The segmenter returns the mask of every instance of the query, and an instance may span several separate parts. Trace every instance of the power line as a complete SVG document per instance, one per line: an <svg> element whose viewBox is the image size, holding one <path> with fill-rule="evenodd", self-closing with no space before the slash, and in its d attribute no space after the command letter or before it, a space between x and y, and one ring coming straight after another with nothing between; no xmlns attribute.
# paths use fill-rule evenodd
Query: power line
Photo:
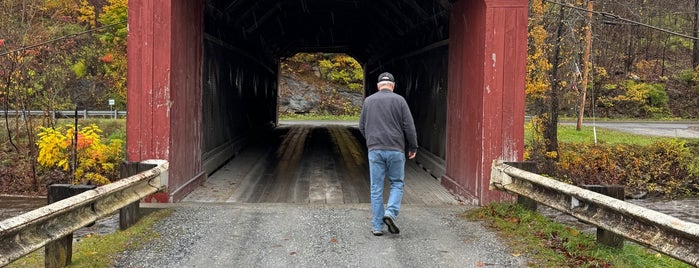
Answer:
<svg viewBox="0 0 699 268"><path fill-rule="evenodd" d="M699 40L698 38L684 34L671 31L666 29L636 21L624 18L618 15L613 14L608 12L596 11L590 11L584 8L581 8L567 3L563 3L549 0L542 0L550 3L560 5L564 7L586 12L592 12L593 14L612 19L619 21L625 22L629 24L641 26L674 35L693 40Z"/></svg>
<svg viewBox="0 0 699 268"><path fill-rule="evenodd" d="M90 33L113 27L127 22L127 20L123 20L118 22L106 25L92 29L81 32L66 35L46 41L39 43L19 48L5 52L0 53L0 56L3 56L17 52L41 46L55 42L76 37L79 36Z"/></svg>

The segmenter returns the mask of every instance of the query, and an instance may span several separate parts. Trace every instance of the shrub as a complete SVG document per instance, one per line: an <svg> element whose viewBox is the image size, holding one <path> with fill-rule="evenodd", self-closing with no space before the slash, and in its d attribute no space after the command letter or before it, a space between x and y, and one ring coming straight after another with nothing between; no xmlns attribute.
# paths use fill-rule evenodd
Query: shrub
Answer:
<svg viewBox="0 0 699 268"><path fill-rule="evenodd" d="M695 85L696 81L696 73L694 70L690 69L680 70L676 75L675 73L674 77L684 85L688 86L692 86Z"/></svg>
<svg viewBox="0 0 699 268"><path fill-rule="evenodd" d="M652 84L642 82L638 83L632 80L628 80L619 87L605 86L604 95L598 99L602 106L615 113L633 117L651 117L655 118L669 115L668 102L669 98L665 89L665 85L660 83Z"/></svg>
<svg viewBox="0 0 699 268"><path fill-rule="evenodd" d="M83 184L92 183L100 185L109 183L112 179L117 177L117 168L123 159L123 140L119 139L111 139L104 143L101 136L102 130L93 124L82 128L78 131L77 148L77 167L72 171L73 181L74 184ZM71 125L67 125L65 131L62 127L52 128L47 128L41 127L38 136L37 144L39 151L37 161L42 167L52 170L58 170L70 174L71 170L70 160L72 152L72 142L75 132L75 128Z"/></svg>
<svg viewBox="0 0 699 268"><path fill-rule="evenodd" d="M361 66L354 58L341 54L337 54L329 58L325 59L319 61L319 68L323 76L333 82L348 86L352 90L359 92L361 92L363 79L363 70Z"/></svg>
<svg viewBox="0 0 699 268"><path fill-rule="evenodd" d="M633 189L672 198L687 196L699 193L699 161L684 140L661 140L647 146L621 144L611 145L600 144L596 145L588 144L561 144L560 149L561 157L554 177L577 185L586 184L614 184L625 185Z"/></svg>

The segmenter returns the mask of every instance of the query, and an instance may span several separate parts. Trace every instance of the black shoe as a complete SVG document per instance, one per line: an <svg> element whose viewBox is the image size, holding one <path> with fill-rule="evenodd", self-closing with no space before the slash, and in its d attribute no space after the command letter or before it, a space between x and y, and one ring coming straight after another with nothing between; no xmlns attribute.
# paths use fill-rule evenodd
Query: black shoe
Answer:
<svg viewBox="0 0 699 268"><path fill-rule="evenodd" d="M381 230L373 230L372 233L374 236L381 236L383 235L383 231Z"/></svg>
<svg viewBox="0 0 699 268"><path fill-rule="evenodd" d="M388 229L389 232L393 234L398 234L400 231L396 224L395 223L395 218L391 216L387 215L386 214L383 218L383 222L387 225Z"/></svg>

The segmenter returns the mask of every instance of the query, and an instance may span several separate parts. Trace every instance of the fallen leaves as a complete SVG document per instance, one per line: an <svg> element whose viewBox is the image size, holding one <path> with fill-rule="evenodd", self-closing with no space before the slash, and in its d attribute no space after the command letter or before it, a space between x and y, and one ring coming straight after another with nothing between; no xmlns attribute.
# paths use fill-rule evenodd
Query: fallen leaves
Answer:
<svg viewBox="0 0 699 268"><path fill-rule="evenodd" d="M566 227L566 231L573 236L576 237L581 233L576 229L568 227Z"/></svg>
<svg viewBox="0 0 699 268"><path fill-rule="evenodd" d="M112 53L108 53L102 57L99 58L99 60L105 63L110 63L112 62L114 57Z"/></svg>
<svg viewBox="0 0 699 268"><path fill-rule="evenodd" d="M511 217L506 220L512 223L519 224L520 222L520 218L516 217Z"/></svg>

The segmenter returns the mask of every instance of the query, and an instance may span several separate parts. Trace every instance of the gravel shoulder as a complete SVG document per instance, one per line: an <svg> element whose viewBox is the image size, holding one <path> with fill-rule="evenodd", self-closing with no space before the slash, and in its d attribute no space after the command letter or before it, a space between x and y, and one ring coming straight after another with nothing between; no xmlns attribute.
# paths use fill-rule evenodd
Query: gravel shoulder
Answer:
<svg viewBox="0 0 699 268"><path fill-rule="evenodd" d="M397 221L402 232L397 235L387 233L377 238L370 233L370 217L369 204L307 205L283 204L217 204L182 203L171 205L173 214L153 227L162 236L145 244L142 249L124 252L115 258L114 267L474 267L478 266L501 267L523 267L528 262L523 256L514 257L495 235L479 223L464 220L461 215L472 207L456 205L441 206L404 205Z"/></svg>

